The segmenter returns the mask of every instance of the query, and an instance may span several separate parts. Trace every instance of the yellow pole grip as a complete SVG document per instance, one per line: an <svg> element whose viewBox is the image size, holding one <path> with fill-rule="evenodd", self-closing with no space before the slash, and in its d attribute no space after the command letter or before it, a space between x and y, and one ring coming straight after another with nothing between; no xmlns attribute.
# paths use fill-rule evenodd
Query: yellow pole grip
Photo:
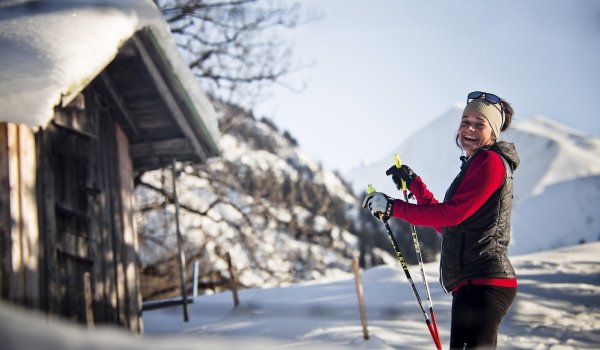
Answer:
<svg viewBox="0 0 600 350"><path fill-rule="evenodd" d="M375 192L376 192L376 191L373 185L371 184L369 184L367 189L367 193L370 193L368 194Z"/></svg>
<svg viewBox="0 0 600 350"><path fill-rule="evenodd" d="M402 163L398 154L399 153L395 153L394 157L394 161L397 168L400 168L402 165ZM401 180L402 186L402 191L407 191L407 187L405 181L403 180Z"/></svg>

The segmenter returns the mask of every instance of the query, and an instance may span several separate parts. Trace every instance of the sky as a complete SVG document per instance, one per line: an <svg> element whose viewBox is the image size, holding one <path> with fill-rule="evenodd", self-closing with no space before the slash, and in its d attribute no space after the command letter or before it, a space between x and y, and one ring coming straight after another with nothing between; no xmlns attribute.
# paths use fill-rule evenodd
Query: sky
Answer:
<svg viewBox="0 0 600 350"><path fill-rule="evenodd" d="M293 42L296 59L301 62L314 62L313 66L290 75L285 81L293 85L307 84L300 93L277 87L255 106L255 115L268 117L296 137L302 149L330 170L346 171L361 164L374 162L391 152L406 138L459 103L465 104L467 92L478 90L495 93L510 102L515 110L514 122L540 114L592 135L600 136L600 113L596 107L600 90L600 1L577 0L573 1L510 0L499 2L467 1L438 1L416 2L386 0L372 1L322 0L306 0L301 2L303 10L321 13L322 19L296 28L284 34L286 39Z"/></svg>

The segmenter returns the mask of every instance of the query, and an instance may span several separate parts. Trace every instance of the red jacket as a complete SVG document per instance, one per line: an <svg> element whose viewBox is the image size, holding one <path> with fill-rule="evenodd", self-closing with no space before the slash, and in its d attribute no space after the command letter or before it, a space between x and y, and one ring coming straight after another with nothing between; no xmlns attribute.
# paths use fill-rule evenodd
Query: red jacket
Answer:
<svg viewBox="0 0 600 350"><path fill-rule="evenodd" d="M440 234L443 227L449 227L457 225L474 214L503 183L506 172L501 157L496 152L484 150L473 159L465 174L463 181L448 202L440 203L428 189L419 176L411 184L410 189L417 201L417 205L398 200L394 202L392 216L403 219L415 225L428 226L434 227ZM468 281L453 288L454 292L461 286L468 283L512 287L516 287L516 279L478 279L476 280Z"/></svg>
<svg viewBox="0 0 600 350"><path fill-rule="evenodd" d="M499 155L492 151L483 151L481 155L475 158L470 165L460 186L450 200L445 203L440 203L427 188L419 176L411 183L410 190L416 198L418 204L412 204L399 200L395 200L392 216L403 219L415 225L428 226L434 227L440 234L442 227L457 225L476 212L487 199L502 185L505 174L503 163Z"/></svg>

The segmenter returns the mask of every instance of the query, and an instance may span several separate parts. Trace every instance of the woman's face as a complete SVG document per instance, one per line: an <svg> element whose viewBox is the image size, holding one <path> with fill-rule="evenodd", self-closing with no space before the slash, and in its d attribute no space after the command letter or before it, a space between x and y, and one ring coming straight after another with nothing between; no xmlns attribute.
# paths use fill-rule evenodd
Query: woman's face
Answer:
<svg viewBox="0 0 600 350"><path fill-rule="evenodd" d="M487 120L480 112L474 111L469 111L462 117L458 132L459 143L467 156L471 156L478 147L485 145L489 145L494 142L492 129Z"/></svg>

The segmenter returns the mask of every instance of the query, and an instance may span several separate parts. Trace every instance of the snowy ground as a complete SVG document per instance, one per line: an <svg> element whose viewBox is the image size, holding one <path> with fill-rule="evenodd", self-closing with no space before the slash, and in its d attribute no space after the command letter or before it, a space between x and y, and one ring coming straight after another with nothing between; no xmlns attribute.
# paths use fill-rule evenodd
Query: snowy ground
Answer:
<svg viewBox="0 0 600 350"><path fill-rule="evenodd" d="M421 349L434 348L422 317L401 269L389 267L379 267L362 272L370 339L365 341L362 335L353 277L349 275L345 278L301 284L283 288L245 290L240 292L241 305L233 311L231 293L198 297L190 307L190 322L184 324L180 306L143 313L147 333L142 337L132 336L121 331L100 329L90 334L78 327L50 324L38 318L17 314L9 307L0 304L0 338L4 349L50 348L54 349L97 348L132 349L229 349L234 348L255 349L276 348L303 349L308 348ZM600 349L600 241L556 250L511 258L519 275L519 294L502 326L499 349ZM444 348L448 345L451 297L444 294L437 282L437 264L433 263L426 266ZM420 289L421 285L418 267L410 266L413 278Z"/></svg>

